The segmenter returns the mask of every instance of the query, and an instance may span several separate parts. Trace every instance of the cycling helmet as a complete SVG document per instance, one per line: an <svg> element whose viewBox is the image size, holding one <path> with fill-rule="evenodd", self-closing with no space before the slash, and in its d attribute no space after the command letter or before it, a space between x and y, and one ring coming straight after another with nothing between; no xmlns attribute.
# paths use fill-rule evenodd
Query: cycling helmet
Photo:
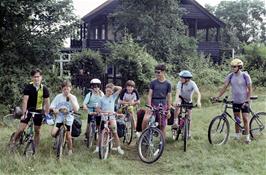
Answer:
<svg viewBox="0 0 266 175"><path fill-rule="evenodd" d="M231 66L243 66L243 62L239 59L233 59L231 62Z"/></svg>
<svg viewBox="0 0 266 175"><path fill-rule="evenodd" d="M180 72L179 75L180 77L185 78L192 78L193 77L190 71L186 70L184 70Z"/></svg>
<svg viewBox="0 0 266 175"><path fill-rule="evenodd" d="M101 84L101 81L99 79L95 78L91 80L90 83L91 84Z"/></svg>

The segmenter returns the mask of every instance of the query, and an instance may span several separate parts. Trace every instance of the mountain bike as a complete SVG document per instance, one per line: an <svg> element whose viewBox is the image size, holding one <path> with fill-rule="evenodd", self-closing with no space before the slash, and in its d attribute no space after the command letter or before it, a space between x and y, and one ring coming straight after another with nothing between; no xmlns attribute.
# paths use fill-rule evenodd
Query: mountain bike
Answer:
<svg viewBox="0 0 266 175"><path fill-rule="evenodd" d="M188 114L188 110L197 106L198 105L188 104L179 104L181 105L176 106L180 108L180 112L178 116L178 124L177 128L172 128L172 135L174 140L178 140L180 134L182 134L182 136L184 143L184 152L188 151L187 150L188 141L189 137L190 127L190 116Z"/></svg>
<svg viewBox="0 0 266 175"><path fill-rule="evenodd" d="M35 154L36 150L36 146L34 142L34 124L33 119L37 113L37 115L42 115L44 115L43 114L36 112L27 111L26 114L27 117L28 113L30 113L32 115L28 124L28 126L26 130L19 136L18 141L15 145L15 148L17 148L21 146L22 145L26 144L25 149L24 147L23 155L27 156L25 157L33 156ZM15 132L13 132L10 138L9 145L11 145L13 140L13 138L15 134Z"/></svg>
<svg viewBox="0 0 266 175"><path fill-rule="evenodd" d="M98 132L96 124L96 120L97 114L96 112L92 112L90 113L91 117L90 122L88 124L87 130L85 135L86 137L86 146L89 148L91 148L93 143L93 141L97 140L97 136Z"/></svg>
<svg viewBox="0 0 266 175"><path fill-rule="evenodd" d="M228 117L239 127L241 132L244 133L245 129L244 130L244 126L241 125L241 121L239 121L229 114L227 111L228 108L233 108L233 101L228 100L228 96L227 96L222 100L217 100L211 99L213 103L217 102L219 103L223 103L224 105L224 109L223 113L213 118L211 122L210 123L208 131L208 139L210 144L219 145L225 144L228 140L230 129L229 120L228 122ZM260 112L254 113L251 108L249 105L249 113L250 111L252 117L249 124L250 128L250 134L253 140L254 139L255 139L261 135L265 135L265 134L266 112ZM255 97L250 97L251 101L257 99L256 95Z"/></svg>
<svg viewBox="0 0 266 175"><path fill-rule="evenodd" d="M60 127L57 134L56 139L55 145L56 149L56 155L58 159L61 159L63 155L63 150L65 149L66 143L66 139L67 129L66 125L67 121L66 119L68 115L72 115L76 116L81 114L73 112L72 111L68 111L68 109L64 108L61 109L59 109L59 114L61 113L64 117L63 123Z"/></svg>
<svg viewBox="0 0 266 175"><path fill-rule="evenodd" d="M157 107L154 107L146 105L152 112L152 116L151 114L148 124L148 127L143 131L139 139L138 144L138 154L140 158L143 162L151 164L158 160L162 154L164 150L165 142L162 131L158 128L158 126L162 117L167 115L163 110L162 104ZM159 116L159 123L157 122L156 121L156 116Z"/></svg>
<svg viewBox="0 0 266 175"><path fill-rule="evenodd" d="M134 123L133 116L131 116L131 115L128 108L129 108L129 105L123 105L122 107L124 115L125 115L124 120L125 124L125 128L124 133L123 143L127 143L129 146L132 141L134 132Z"/></svg>
<svg viewBox="0 0 266 175"><path fill-rule="evenodd" d="M99 140L99 158L102 159L107 159L109 151L110 151L113 145L113 135L111 129L109 127L110 116L114 115L118 115L115 113L101 113L101 128Z"/></svg>

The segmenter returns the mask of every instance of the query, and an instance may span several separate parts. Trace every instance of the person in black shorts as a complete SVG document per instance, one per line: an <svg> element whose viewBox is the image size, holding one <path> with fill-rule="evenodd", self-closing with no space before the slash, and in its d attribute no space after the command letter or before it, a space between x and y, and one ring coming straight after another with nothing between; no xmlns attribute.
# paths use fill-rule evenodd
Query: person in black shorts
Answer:
<svg viewBox="0 0 266 175"><path fill-rule="evenodd" d="M37 114L35 115L33 120L34 124L34 129L35 133L34 138L35 145L38 146L40 139L40 131L43 119L42 117L43 112L46 116L47 115L49 111L49 104L50 106L49 97L49 92L48 88L41 83L42 81L42 71L39 69L35 69L31 71L31 76L32 82L26 85L23 91L23 95L22 110L23 114L20 121L19 127L14 136L12 142L13 144L10 146L14 146L17 140L19 135L23 133L23 132L26 128L31 117L31 113L27 112L28 111L42 113L42 114Z"/></svg>

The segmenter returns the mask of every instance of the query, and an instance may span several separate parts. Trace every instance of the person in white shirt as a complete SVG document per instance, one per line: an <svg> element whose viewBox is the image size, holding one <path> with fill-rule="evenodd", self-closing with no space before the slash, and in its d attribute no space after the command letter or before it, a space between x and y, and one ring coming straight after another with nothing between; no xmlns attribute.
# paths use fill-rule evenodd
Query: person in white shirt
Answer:
<svg viewBox="0 0 266 175"><path fill-rule="evenodd" d="M79 109L79 105L76 96L75 96L72 94L70 92L72 88L71 82L67 80L63 81L63 82L61 86L62 90L62 93L58 94L53 100L50 106L50 108L56 115L55 125L53 129L52 130L51 135L55 138L59 129L62 125L64 120L64 115L59 111L63 109L64 110L77 112ZM66 118L66 123L67 131L66 136L68 147L68 153L70 156L73 152L72 140L71 133L71 128L74 120L74 116L70 114L68 114Z"/></svg>

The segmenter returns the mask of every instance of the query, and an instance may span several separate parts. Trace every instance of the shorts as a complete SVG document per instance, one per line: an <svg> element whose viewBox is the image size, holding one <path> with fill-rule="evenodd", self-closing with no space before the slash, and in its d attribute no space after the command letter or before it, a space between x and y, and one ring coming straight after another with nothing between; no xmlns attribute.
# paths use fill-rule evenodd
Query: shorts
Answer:
<svg viewBox="0 0 266 175"><path fill-rule="evenodd" d="M233 112L238 112L242 111L242 113L249 113L249 107L247 106L242 107L244 103L240 104L233 103Z"/></svg>
<svg viewBox="0 0 266 175"><path fill-rule="evenodd" d="M64 124L62 123L56 123L56 127L59 128ZM71 130L71 126L67 125L66 124L67 131L70 131Z"/></svg>
<svg viewBox="0 0 266 175"><path fill-rule="evenodd" d="M161 127L165 127L167 123L167 116L165 115L163 115L160 117L159 113L156 113L156 122L160 122L159 123ZM167 105L163 105L163 110L165 113L168 109ZM157 107L158 106L152 105L153 107Z"/></svg>
<svg viewBox="0 0 266 175"><path fill-rule="evenodd" d="M74 120L74 116L70 115L67 115L66 118L66 125L71 126L72 126ZM64 119L64 115L59 113L56 117L55 121L56 125L58 123L63 123Z"/></svg>
<svg viewBox="0 0 266 175"><path fill-rule="evenodd" d="M36 114L33 119L33 122L35 126L41 126L42 124L43 118L43 114ZM33 115L29 112L28 114L27 112L27 117L24 119L19 121L22 123L28 124L28 123L30 120L32 116ZM34 112L42 113L42 111L40 110L37 110L35 111Z"/></svg>
<svg viewBox="0 0 266 175"><path fill-rule="evenodd" d="M94 117L96 121L96 125L99 126L101 122L101 116L94 116ZM92 119L92 115L88 114L87 123L90 123Z"/></svg>

